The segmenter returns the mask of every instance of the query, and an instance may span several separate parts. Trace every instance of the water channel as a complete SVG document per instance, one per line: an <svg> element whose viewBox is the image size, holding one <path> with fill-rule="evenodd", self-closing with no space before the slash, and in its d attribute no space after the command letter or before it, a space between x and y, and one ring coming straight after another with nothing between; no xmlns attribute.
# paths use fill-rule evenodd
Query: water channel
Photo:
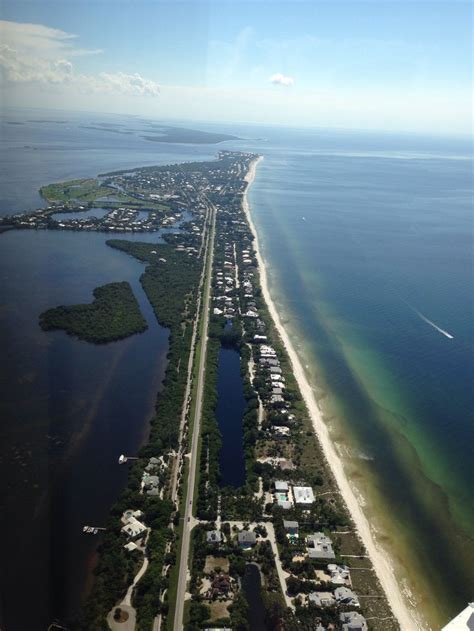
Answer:
<svg viewBox="0 0 474 631"><path fill-rule="evenodd" d="M259 567L255 563L250 563L246 565L245 573L242 579L242 586L249 605L248 617L249 631L269 631L268 627L265 620L265 610L261 595L261 579Z"/></svg>
<svg viewBox="0 0 474 631"><path fill-rule="evenodd" d="M243 415L246 403L243 392L243 382L240 373L240 354L233 349L221 348L219 353L217 391L218 397L216 415L222 438L222 444L220 458L221 486L241 487L245 481L245 465L243 443Z"/></svg>

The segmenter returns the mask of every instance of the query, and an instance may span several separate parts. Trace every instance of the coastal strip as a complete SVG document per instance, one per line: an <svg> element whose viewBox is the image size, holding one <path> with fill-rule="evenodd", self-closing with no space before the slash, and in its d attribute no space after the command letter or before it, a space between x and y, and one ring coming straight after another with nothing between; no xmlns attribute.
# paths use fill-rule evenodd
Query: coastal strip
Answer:
<svg viewBox="0 0 474 631"><path fill-rule="evenodd" d="M322 414L300 360L281 321L276 307L270 295L266 267L260 250L257 231L252 220L248 198L248 192L254 180L258 163L263 160L262 156L253 161L245 178L248 184L243 199L243 208L254 238L254 248L260 272L260 282L262 293L270 314L291 362L294 374L312 422L314 430L322 448L323 452L361 539L372 562L376 574L402 631L411 631L425 628L413 611L408 608L396 579L388 554L378 545L368 522L350 484L323 419Z"/></svg>

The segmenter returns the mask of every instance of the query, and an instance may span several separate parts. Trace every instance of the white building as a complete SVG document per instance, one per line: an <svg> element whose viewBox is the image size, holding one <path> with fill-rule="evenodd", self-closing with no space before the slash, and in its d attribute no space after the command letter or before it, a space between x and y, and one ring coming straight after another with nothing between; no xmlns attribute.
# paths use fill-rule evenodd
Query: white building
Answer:
<svg viewBox="0 0 474 631"><path fill-rule="evenodd" d="M293 486L293 493L295 504L304 505L308 505L314 503L315 500L312 488L311 487L307 487Z"/></svg>
<svg viewBox="0 0 474 631"><path fill-rule="evenodd" d="M348 566L341 566L334 564L328 564L327 568L328 572L331 577L331 583L335 585L349 585L351 581L350 580L350 572Z"/></svg>
<svg viewBox="0 0 474 631"><path fill-rule="evenodd" d="M335 559L335 554L332 545L332 540L321 531L307 537L308 553L308 557L312 559L326 559L330 560Z"/></svg>
<svg viewBox="0 0 474 631"><path fill-rule="evenodd" d="M124 534L131 540L136 539L143 535L147 529L145 525L137 519L142 515L141 511L135 511L129 510L124 512L121 521L125 524L121 529Z"/></svg>

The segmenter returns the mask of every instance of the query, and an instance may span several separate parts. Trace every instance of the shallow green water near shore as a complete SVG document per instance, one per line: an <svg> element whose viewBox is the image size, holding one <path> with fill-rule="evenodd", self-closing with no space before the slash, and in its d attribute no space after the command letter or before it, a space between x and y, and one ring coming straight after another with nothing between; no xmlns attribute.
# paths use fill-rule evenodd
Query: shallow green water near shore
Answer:
<svg viewBox="0 0 474 631"><path fill-rule="evenodd" d="M474 552L473 537L473 482L470 455L472 440L472 307L469 297L472 287L469 210L471 185L470 161L439 156L442 152L415 158L416 146L395 157L380 149L367 152L315 151L317 137L312 145L300 139L301 151L272 147L259 167L249 198L264 257L268 265L270 289L318 395L333 437L342 455L348 475L367 500L365 510L395 562L398 579L411 590L418 607L434 627L448 620L472 597Z"/></svg>

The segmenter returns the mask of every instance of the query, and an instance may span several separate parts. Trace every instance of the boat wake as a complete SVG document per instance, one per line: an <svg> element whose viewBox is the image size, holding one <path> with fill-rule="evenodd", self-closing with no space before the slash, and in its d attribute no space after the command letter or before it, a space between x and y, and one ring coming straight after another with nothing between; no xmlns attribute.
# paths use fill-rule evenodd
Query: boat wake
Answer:
<svg viewBox="0 0 474 631"><path fill-rule="evenodd" d="M434 323L434 322L429 319L409 303L403 300L412 311L418 315L418 317L440 333L449 339L454 339L454 336Z"/></svg>

